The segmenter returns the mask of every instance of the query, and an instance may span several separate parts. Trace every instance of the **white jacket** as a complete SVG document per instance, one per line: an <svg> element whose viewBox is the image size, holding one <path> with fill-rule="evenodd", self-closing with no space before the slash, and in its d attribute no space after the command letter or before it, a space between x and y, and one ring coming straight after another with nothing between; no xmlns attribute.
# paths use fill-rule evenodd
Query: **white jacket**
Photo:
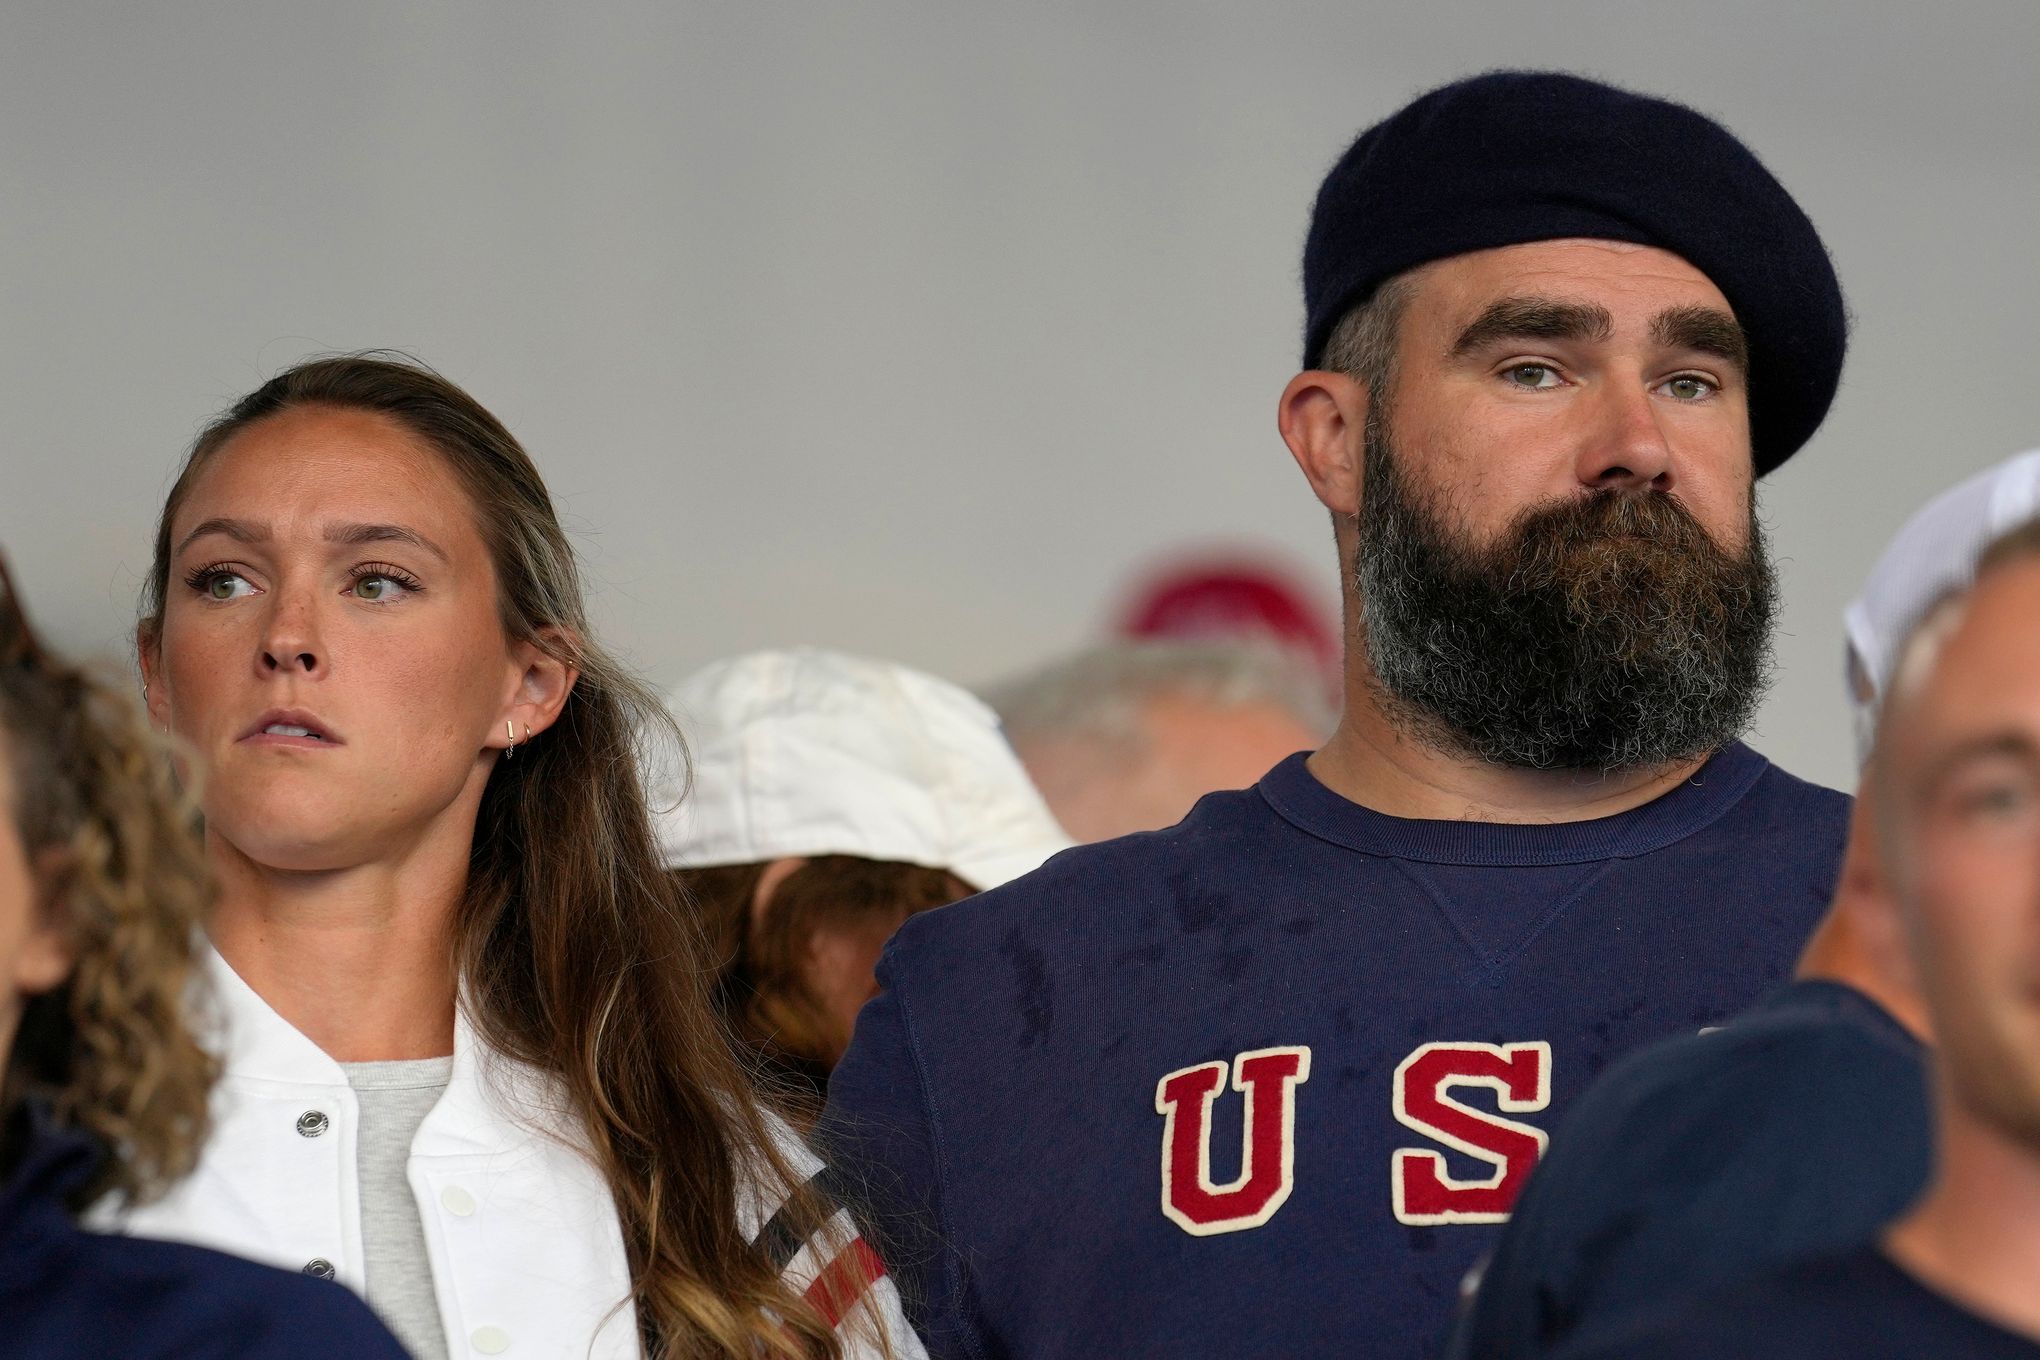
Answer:
<svg viewBox="0 0 2040 1360"><path fill-rule="evenodd" d="M463 1017L457 1024L450 1083L414 1138L407 1176L420 1211L442 1327L450 1356L583 1357L587 1360L632 1360L641 1354L624 1245L609 1188L591 1161L581 1154L547 1078L484 1049ZM209 947L205 959L220 1028L211 1046L224 1067L212 1101L213 1129L196 1169L161 1200L121 1214L109 1226L142 1235L197 1243L275 1265L335 1277L360 1292L364 1283L360 1195L357 1179L358 1104L341 1066L276 1013ZM891 1279L879 1279L869 1297L901 1360L921 1360L925 1353L904 1322ZM826 1266L805 1245L785 1269L789 1282L804 1290ZM806 1175L820 1165L789 1133L786 1150ZM844 1327L845 1356L875 1356ZM841 1241L855 1235L843 1219ZM760 1224L741 1223L748 1238Z"/></svg>

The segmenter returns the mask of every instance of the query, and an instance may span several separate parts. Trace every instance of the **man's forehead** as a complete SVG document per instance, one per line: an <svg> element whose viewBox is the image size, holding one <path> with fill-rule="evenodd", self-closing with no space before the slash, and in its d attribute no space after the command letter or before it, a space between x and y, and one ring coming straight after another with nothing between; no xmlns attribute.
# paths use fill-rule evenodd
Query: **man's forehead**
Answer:
<svg viewBox="0 0 2040 1360"><path fill-rule="evenodd" d="M1445 321L1462 320L1501 297L1521 295L1600 305L1618 312L1648 312L1672 306L1705 306L1734 314L1724 294L1703 272L1680 256L1657 247L1590 238L1569 238L1507 246L1457 255L1423 266L1414 276L1418 301L1438 308Z"/></svg>
<svg viewBox="0 0 2040 1360"><path fill-rule="evenodd" d="M1910 644L1896 688L1896 715L1920 755L1962 741L1985 730L2024 731L2040 738L2040 626L2040 559L2010 565L1985 577L1952 614L1944 638L1923 637ZM1909 668L1927 672L1915 678L1902 673ZM1931 616L1921 633L1935 631Z"/></svg>

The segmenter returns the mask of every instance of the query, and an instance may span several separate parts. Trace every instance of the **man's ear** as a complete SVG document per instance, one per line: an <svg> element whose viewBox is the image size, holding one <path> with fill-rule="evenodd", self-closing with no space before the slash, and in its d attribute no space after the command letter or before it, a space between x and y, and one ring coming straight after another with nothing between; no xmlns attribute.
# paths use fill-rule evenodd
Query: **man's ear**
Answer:
<svg viewBox="0 0 2040 1360"><path fill-rule="evenodd" d="M1369 394L1366 386L1348 375L1328 370L1307 370L1296 375L1284 389L1278 407L1278 427L1282 437L1320 502L1337 516L1352 516L1358 513Z"/></svg>
<svg viewBox="0 0 2040 1360"><path fill-rule="evenodd" d="M510 648L511 660L517 669L513 687L484 745L500 749L533 738L547 730L558 718L579 678L579 668L562 658L578 654L577 639L567 630L551 626L540 630L540 641L515 641Z"/></svg>
<svg viewBox="0 0 2040 1360"><path fill-rule="evenodd" d="M1841 977L1871 996L1918 1037L1931 1038L1931 1027L1914 952L1913 934L1897 896L1876 805L1887 794L1878 788L1874 771L1866 770L1852 811L1849 840L1841 869L1836 911L1841 914L1861 956L1859 964Z"/></svg>

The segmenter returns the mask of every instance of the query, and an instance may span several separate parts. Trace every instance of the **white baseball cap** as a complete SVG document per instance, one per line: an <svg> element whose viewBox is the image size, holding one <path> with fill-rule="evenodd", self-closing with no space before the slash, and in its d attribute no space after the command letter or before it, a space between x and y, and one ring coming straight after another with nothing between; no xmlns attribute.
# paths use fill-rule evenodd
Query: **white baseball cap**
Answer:
<svg viewBox="0 0 2040 1360"><path fill-rule="evenodd" d="M1905 642L1926 613L1943 597L1970 584L1983 551L1999 536L2040 513L2040 448L2014 456L1936 496L1907 520L1879 557L1858 596L1844 612L1850 698L1854 707L1859 759L1868 759L1881 697L1886 693Z"/></svg>
<svg viewBox="0 0 2040 1360"><path fill-rule="evenodd" d="M712 663L683 682L667 701L693 755L691 788L675 770L652 781L650 802L667 866L694 868L840 853L948 870L981 891L1003 884L1073 844L1054 819L1004 738L994 712L969 693L941 679L899 665L810 647L755 652Z"/></svg>

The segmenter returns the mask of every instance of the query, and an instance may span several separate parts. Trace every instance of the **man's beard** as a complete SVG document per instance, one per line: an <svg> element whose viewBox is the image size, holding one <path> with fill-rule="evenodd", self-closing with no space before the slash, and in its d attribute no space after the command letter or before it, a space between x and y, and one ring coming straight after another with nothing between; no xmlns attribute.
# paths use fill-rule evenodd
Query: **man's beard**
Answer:
<svg viewBox="0 0 2040 1360"><path fill-rule="evenodd" d="M1384 425L1370 419L1355 571L1367 655L1389 716L1399 731L1440 749L1507 766L1545 770L1609 770L1668 765L1711 753L1745 733L1771 675L1770 642L1777 587L1753 504L1746 549L1740 556L1724 549L1668 492L1600 491L1527 509L1490 545L1470 544L1435 497L1424 496L1403 477Z"/></svg>

